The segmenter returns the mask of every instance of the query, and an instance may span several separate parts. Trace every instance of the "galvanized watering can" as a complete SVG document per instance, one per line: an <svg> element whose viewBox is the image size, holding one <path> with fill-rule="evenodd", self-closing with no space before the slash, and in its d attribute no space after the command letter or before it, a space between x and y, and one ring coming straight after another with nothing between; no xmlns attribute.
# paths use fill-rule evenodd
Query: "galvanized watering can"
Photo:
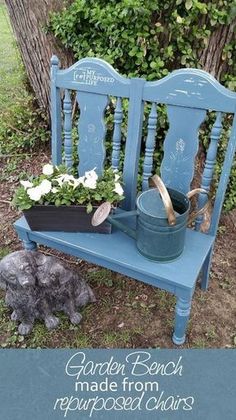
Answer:
<svg viewBox="0 0 236 420"><path fill-rule="evenodd" d="M92 219L92 223L95 227L100 224L106 219L113 225L120 229L136 240L137 247L140 253L149 259L161 262L165 262L173 260L179 257L184 250L185 235L187 224L195 218L199 214L203 214L208 207L208 203L201 209L190 215L190 198L199 193L204 193L209 194L204 189L198 188L191 191L186 195L176 190L169 188L167 189L159 176L155 175L150 179L149 185L155 187L141 193L138 197L136 202L138 210L121 213L113 216L109 215L111 208L111 204L107 202L102 204L95 213ZM136 216L136 229L132 229L124 224L118 218Z"/></svg>

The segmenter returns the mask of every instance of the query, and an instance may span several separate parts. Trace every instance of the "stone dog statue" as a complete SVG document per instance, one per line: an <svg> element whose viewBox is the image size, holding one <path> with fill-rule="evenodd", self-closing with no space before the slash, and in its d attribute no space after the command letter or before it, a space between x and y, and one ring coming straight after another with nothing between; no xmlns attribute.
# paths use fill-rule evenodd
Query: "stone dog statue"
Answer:
<svg viewBox="0 0 236 420"><path fill-rule="evenodd" d="M76 309L85 305L90 302L95 302L96 300L93 292L84 280L78 274L67 267L56 257L46 256L39 252L22 250L14 252L3 258L0 262L0 287L6 290L5 302L14 310L10 318L15 321L21 321L18 330L21 335L26 335L30 333L33 327L35 319L39 319L44 320L46 327L50 329L57 327L59 323L59 319L53 313L61 310L68 315L70 320L74 324L78 324L83 316Z"/></svg>

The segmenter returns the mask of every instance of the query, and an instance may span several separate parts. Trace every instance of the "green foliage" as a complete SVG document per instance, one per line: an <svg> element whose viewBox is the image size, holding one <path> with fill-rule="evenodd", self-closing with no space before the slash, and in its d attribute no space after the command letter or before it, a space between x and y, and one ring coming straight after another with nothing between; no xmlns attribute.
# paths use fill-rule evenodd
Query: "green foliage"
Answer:
<svg viewBox="0 0 236 420"><path fill-rule="evenodd" d="M199 67L199 55L202 49L207 45L210 35L218 26L230 23L235 16L235 0L212 0L207 2L196 0L168 0L164 2L160 0L75 0L68 7L64 8L62 12L53 14L48 28L62 41L65 46L74 52L75 58L79 59L86 56L97 56L106 60L122 73L131 76L144 76L149 80L157 79L166 75L170 70L184 66L191 67ZM227 60L232 70L230 79L236 80L234 70L233 55L235 51L235 43L225 45L224 53L222 59Z"/></svg>
<svg viewBox="0 0 236 420"><path fill-rule="evenodd" d="M80 59L86 56L96 56L104 59L114 66L120 73L132 77L144 77L148 80L160 79L174 69L184 67L201 68L199 58L201 53L208 43L211 35L220 26L229 24L236 17L236 9L235 0L212 0L208 1L194 0L168 0L164 2L160 0L75 0L59 13L52 14L48 28L68 48L72 50L76 59ZM234 59L236 50L236 42L225 44L221 60L226 63L227 73L222 73L221 82L231 89L236 89L236 60ZM226 210L236 205L236 185L235 168L233 168L225 204ZM161 113L158 122L160 129L157 135L157 143L161 146L167 127L166 113L160 107ZM226 136L223 142L224 146L220 146L220 154L216 167L216 175L220 174L220 168L226 143ZM162 152L158 151L154 156L155 167L159 168Z"/></svg>
<svg viewBox="0 0 236 420"><path fill-rule="evenodd" d="M30 96L25 98L18 98L8 109L3 112L0 112L1 123L0 128L0 155L4 155L11 154L16 155L22 152L31 152L36 146L49 140L49 135L47 122L44 114L36 107L32 98Z"/></svg>
<svg viewBox="0 0 236 420"><path fill-rule="evenodd" d="M98 205L104 202L116 203L120 201L124 198L123 194L123 190L120 183L120 174L114 171L110 168L105 169L102 176L98 179L96 172L93 170L85 173L85 176L77 178L66 170L63 165L59 166L45 165L42 174L36 177L29 176L27 181L21 179L21 185L16 191L13 198L13 205L22 210L26 210L37 204L42 205L53 205L57 206L66 205L86 205L88 214L92 211L94 205ZM49 167L48 175L44 169Z"/></svg>

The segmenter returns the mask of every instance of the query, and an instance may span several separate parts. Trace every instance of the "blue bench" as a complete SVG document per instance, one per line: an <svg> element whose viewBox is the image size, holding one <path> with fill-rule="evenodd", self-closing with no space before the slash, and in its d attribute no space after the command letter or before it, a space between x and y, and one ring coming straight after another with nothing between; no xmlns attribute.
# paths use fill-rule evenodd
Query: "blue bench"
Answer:
<svg viewBox="0 0 236 420"><path fill-rule="evenodd" d="M124 182L125 199L122 205L122 212L135 209L137 190L137 178L143 129L144 109L149 103L142 181L143 190L148 189L148 180L153 172L153 157L158 119L157 105L166 104L169 127L164 143L164 155L161 166L161 177L167 186L186 193L190 190L190 186L194 173L194 167L199 141L199 127L204 121L209 109L217 113L210 137L210 141L200 187L209 190L212 182L218 142L220 138L224 114L235 113L236 107L236 94L220 85L212 76L203 71L195 69L183 69L175 71L160 81L148 82L143 79L122 77L105 61L95 58L84 58L66 70L60 70L58 58L54 55L51 60L51 104L52 126L52 164L60 164L62 160L62 151L64 142L64 158L68 169L73 165L72 142L72 102L71 95L74 90L80 113L78 131L79 138L78 147L79 162L78 169L79 175L95 167L98 173L102 173L106 155L104 146L106 131L104 115L111 97L115 99L113 140L112 165L114 169L120 168L120 154L122 139L123 101L128 101L128 124L125 142L125 155L122 169ZM218 224L236 145L236 121L235 116L229 140L221 175L215 198L210 227L207 233L201 233L202 215L198 216L194 229L187 229L185 249L180 258L168 263L159 263L148 260L137 251L135 241L116 228L111 235L86 233L42 232L31 231L24 217L16 221L14 226L26 249L33 250L39 243L118 272L143 282L169 291L177 297L173 342L178 345L184 344L187 324L190 315L191 301L199 274L201 274L201 288L207 289L212 255ZM206 196L202 193L199 197L199 207L205 204ZM61 102L61 91L65 93Z"/></svg>

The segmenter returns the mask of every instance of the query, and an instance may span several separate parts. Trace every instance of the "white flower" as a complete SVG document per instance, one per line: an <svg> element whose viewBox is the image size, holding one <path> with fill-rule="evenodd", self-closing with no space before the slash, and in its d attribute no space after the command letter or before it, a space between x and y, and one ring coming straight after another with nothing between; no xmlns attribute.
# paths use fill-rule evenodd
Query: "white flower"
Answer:
<svg viewBox="0 0 236 420"><path fill-rule="evenodd" d="M33 186L33 184L31 182L22 180L21 179L20 184L26 189L34 187Z"/></svg>
<svg viewBox="0 0 236 420"><path fill-rule="evenodd" d="M121 196L123 195L123 191L124 192L122 187L120 183L116 182L115 184L115 188L113 190L114 192Z"/></svg>
<svg viewBox="0 0 236 420"><path fill-rule="evenodd" d="M27 193L31 199L31 200L35 201L39 201L43 195L48 194L51 190L52 185L50 181L46 180L43 180L38 186L31 188L30 187L27 191Z"/></svg>
<svg viewBox="0 0 236 420"><path fill-rule="evenodd" d="M118 172L118 169L113 169L113 172L115 176L115 182L116 182L120 179L120 175L116 172Z"/></svg>
<svg viewBox="0 0 236 420"><path fill-rule="evenodd" d="M49 164L45 164L43 167L42 171L44 175L48 175L49 176L53 174L54 170L53 165Z"/></svg>
<svg viewBox="0 0 236 420"><path fill-rule="evenodd" d="M89 171L85 172L85 180L83 181L83 185L88 188L92 189L96 189L96 185L98 177L98 176L95 171L95 167L94 169Z"/></svg>
<svg viewBox="0 0 236 420"><path fill-rule="evenodd" d="M27 191L28 196L29 194L30 199L34 201L38 201L40 200L42 195L42 191L40 187L41 186L35 186L37 187L29 188Z"/></svg>
<svg viewBox="0 0 236 420"><path fill-rule="evenodd" d="M58 188L54 187L53 187L51 191L53 193L57 193L58 192Z"/></svg>
<svg viewBox="0 0 236 420"><path fill-rule="evenodd" d="M74 183L75 179L73 175L66 174L63 174L59 175L59 176L55 178L55 182L56 180L60 186L61 187L64 183L68 183L70 185L74 185Z"/></svg>
<svg viewBox="0 0 236 420"><path fill-rule="evenodd" d="M96 189L96 180L95 180L92 178L86 178L83 184L86 187L92 189Z"/></svg>
<svg viewBox="0 0 236 420"><path fill-rule="evenodd" d="M91 179L95 181L98 179L98 176L95 171L96 168L93 168L95 169L85 172L85 177Z"/></svg>
<svg viewBox="0 0 236 420"><path fill-rule="evenodd" d="M43 180L39 186L40 189L42 193L42 195L48 194L51 190L52 186L52 183L51 182L47 180Z"/></svg>
<svg viewBox="0 0 236 420"><path fill-rule="evenodd" d="M84 185L85 176L77 178L74 179L74 189L80 185L80 184Z"/></svg>

